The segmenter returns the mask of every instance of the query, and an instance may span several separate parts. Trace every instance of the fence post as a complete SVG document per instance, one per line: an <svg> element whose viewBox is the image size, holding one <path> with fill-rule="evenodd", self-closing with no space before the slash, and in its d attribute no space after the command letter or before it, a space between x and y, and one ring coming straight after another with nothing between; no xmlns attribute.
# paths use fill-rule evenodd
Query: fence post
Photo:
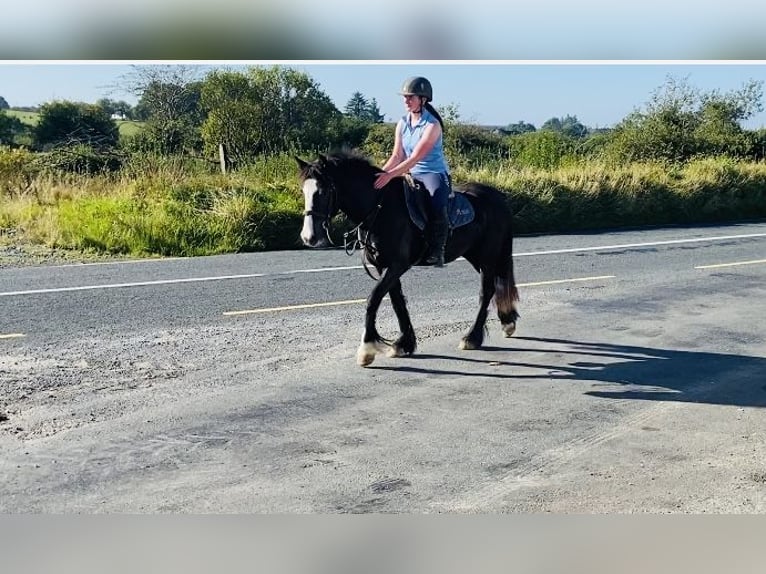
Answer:
<svg viewBox="0 0 766 574"><path fill-rule="evenodd" d="M219 143L219 158L221 170L224 175L226 174L227 165L228 163L228 159L224 143Z"/></svg>

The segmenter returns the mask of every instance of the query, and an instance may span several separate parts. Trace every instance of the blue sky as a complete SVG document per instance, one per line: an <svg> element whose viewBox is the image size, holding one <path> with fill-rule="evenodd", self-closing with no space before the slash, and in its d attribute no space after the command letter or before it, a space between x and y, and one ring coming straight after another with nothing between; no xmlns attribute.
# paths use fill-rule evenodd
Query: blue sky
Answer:
<svg viewBox="0 0 766 574"><path fill-rule="evenodd" d="M434 85L435 106L454 104L464 121L493 125L505 125L523 120L539 126L549 118L575 114L581 122L590 127L605 127L613 125L635 109L644 105L669 76L686 79L689 84L704 91L718 90L724 93L741 88L749 79L766 81L766 64L752 63L695 62L597 63L587 61L575 63L471 62L449 63L425 62L385 63L361 62L333 63L283 62L310 75L341 109L356 90L376 100L388 120L402 115L403 106L398 91L403 80L410 75L425 75ZM135 97L119 87L132 69L129 63L89 64L75 62L50 64L0 62L0 93L12 106L37 105L54 99L93 102L102 97L126 100L135 104ZM766 112L762 112L745 124L749 128L766 127ZM221 63L219 67L235 67Z"/></svg>

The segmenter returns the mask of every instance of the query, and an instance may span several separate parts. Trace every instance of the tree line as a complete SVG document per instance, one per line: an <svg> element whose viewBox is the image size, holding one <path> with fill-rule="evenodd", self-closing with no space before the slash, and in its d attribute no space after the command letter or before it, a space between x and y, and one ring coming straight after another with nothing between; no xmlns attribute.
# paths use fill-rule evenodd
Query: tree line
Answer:
<svg viewBox="0 0 766 574"><path fill-rule="evenodd" d="M100 152L151 152L166 155L184 154L214 158L220 144L224 144L233 163L246 163L255 157L298 151L321 151L340 146L358 147L384 154L394 140L391 126L381 126L385 119L374 98L368 99L360 92L354 92L341 112L309 75L286 66L254 67L245 71L215 70L200 79L190 67L178 66L134 67L132 75L124 80L139 102L134 106L104 97L93 104L63 101L41 105L37 125L30 129L6 112L9 103L0 96L0 144L12 145L24 140L34 149L41 151L82 144ZM748 131L742 127L743 122L763 110L763 83L751 79L739 89L728 92L698 90L683 80L668 78L646 104L609 129L591 129L581 123L574 114L550 118L539 129L523 120L492 131L460 123L457 109L446 105L443 114L448 123L445 134L449 151L478 161L494 156L549 167L568 157L602 157L620 161L682 161L706 155L726 155L739 158L762 159L766 148L765 130ZM120 137L114 115L143 122L140 131L131 137Z"/></svg>

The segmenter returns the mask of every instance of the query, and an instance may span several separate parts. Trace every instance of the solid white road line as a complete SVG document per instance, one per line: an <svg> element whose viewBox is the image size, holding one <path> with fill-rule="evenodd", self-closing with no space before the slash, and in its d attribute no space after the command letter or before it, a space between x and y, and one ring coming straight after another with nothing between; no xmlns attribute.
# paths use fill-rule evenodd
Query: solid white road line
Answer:
<svg viewBox="0 0 766 574"><path fill-rule="evenodd" d="M591 281L595 280L612 279L617 277L613 275L605 275L603 276L598 276L578 278L573 278L557 280L553 280L537 282L523 283L516 285L519 287L525 287L538 286L559 284L575 282Z"/></svg>
<svg viewBox="0 0 766 574"><path fill-rule="evenodd" d="M266 274L257 273L251 274L220 276L163 280L140 282L97 285L70 287L40 289L6 292L0 292L0 296L26 295L91 290L121 288L141 286L163 285L168 284L214 281L223 280L262 277Z"/></svg>
<svg viewBox="0 0 766 574"><path fill-rule="evenodd" d="M271 273L263 273L176 279L113 284L26 290L7 292L0 292L0 297L90 290L133 287L163 285L182 283L199 282L262 277L268 276L289 275L303 273L317 273L358 269L362 269L362 266L345 266L295 270ZM513 257L526 257L543 255L599 251L646 247L692 243L707 242L766 237L766 233L753 233L737 235L704 237L641 243L621 244L587 247L515 253Z"/></svg>
<svg viewBox="0 0 766 574"><path fill-rule="evenodd" d="M712 269L717 268L738 266L758 264L762 264L766 263L766 258L761 260L755 260L736 262L715 264L699 266L696 266L695 269Z"/></svg>
<svg viewBox="0 0 766 574"><path fill-rule="evenodd" d="M579 248L573 248L530 252L522 253L514 253L514 257L583 252L646 247L681 244L710 241L720 241L737 239L758 238L766 237L766 233L755 233L753 234L747 234L727 236L719 236L672 240L659 241L653 242L599 246Z"/></svg>

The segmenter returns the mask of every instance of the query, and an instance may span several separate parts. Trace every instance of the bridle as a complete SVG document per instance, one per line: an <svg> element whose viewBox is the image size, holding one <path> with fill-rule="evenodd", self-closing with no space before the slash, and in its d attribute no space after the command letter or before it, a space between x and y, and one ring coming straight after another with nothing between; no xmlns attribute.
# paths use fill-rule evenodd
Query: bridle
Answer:
<svg viewBox="0 0 766 574"><path fill-rule="evenodd" d="M377 250L369 239L370 231L381 208L385 193L381 188L378 192L378 197L375 205L361 221L358 225L343 234L343 245L346 255L351 256L359 249L363 249L363 265L368 275L375 280L380 279L373 276L367 266L364 253L374 254ZM338 194L334 183L329 183L326 189L329 197L326 211L316 209L304 210L303 215L316 217L321 219L321 225L325 232L330 245L335 246L330 234L330 221L338 210ZM350 238L356 233L356 238Z"/></svg>
<svg viewBox="0 0 766 574"><path fill-rule="evenodd" d="M325 231L327 238L331 245L335 245L332 240L330 235L329 228L330 221L337 211L337 191L334 184L329 184L326 190L329 197L327 204L327 208L326 212L313 209L309 210L304 210L303 215L321 218L321 226Z"/></svg>

